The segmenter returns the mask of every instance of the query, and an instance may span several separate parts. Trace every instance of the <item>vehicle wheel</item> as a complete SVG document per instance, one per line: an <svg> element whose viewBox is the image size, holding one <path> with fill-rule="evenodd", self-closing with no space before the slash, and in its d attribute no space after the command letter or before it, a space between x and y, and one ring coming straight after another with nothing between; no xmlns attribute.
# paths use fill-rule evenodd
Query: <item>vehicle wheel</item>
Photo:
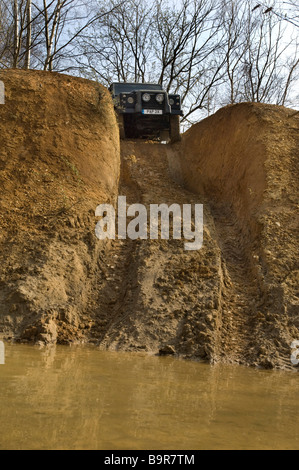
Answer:
<svg viewBox="0 0 299 470"><path fill-rule="evenodd" d="M161 131L160 134L160 142L167 142L167 144L170 140L170 135L169 131Z"/></svg>
<svg viewBox="0 0 299 470"><path fill-rule="evenodd" d="M120 139L123 140L126 138L125 129L124 115L123 114L119 114L118 113L117 118L119 129Z"/></svg>
<svg viewBox="0 0 299 470"><path fill-rule="evenodd" d="M171 115L170 118L170 139L171 143L175 143L181 141L180 124L180 116L175 115Z"/></svg>

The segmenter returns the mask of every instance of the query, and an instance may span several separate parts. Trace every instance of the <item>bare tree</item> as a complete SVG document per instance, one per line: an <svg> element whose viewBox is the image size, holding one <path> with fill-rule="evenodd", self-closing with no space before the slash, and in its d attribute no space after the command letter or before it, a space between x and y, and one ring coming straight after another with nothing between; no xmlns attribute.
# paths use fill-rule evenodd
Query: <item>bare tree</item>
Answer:
<svg viewBox="0 0 299 470"><path fill-rule="evenodd" d="M295 98L291 100L290 96L292 89L292 85L298 83L299 79L299 62L298 43L297 45L295 55L295 61L294 59L288 68L288 72L286 82L284 87L283 88L283 93L281 94L281 98L278 104L285 105L289 105L291 106L295 104Z"/></svg>
<svg viewBox="0 0 299 470"><path fill-rule="evenodd" d="M13 41L13 61L12 66L17 69L20 66L29 69L30 65L32 42L32 0L13 0L13 13L12 18L14 32Z"/></svg>
<svg viewBox="0 0 299 470"><path fill-rule="evenodd" d="M95 13L84 13L84 8L86 4L82 4L80 0L55 0L55 3L51 2L51 8L46 4L46 0L43 0L43 9L44 25L43 29L46 42L46 56L44 60L44 70L54 70L64 71L73 68L66 64L70 59L75 57L78 53L76 40L92 27L94 23L100 22L105 18L113 14L115 9L120 8L124 5L125 0L120 0L107 9L101 8ZM61 68L59 63L63 63Z"/></svg>
<svg viewBox="0 0 299 470"><path fill-rule="evenodd" d="M239 98L241 90L241 64L246 46L246 41L243 34L243 31L245 19L245 11L233 1L224 1L221 8L222 22L224 34L224 39L222 43L222 52L225 58L224 72L227 79L228 99L229 103L234 104Z"/></svg>
<svg viewBox="0 0 299 470"><path fill-rule="evenodd" d="M165 0L157 0L150 3L143 0L128 0L125 5L119 8L114 8L113 13L94 25L93 29L80 37L80 45L83 59L78 59L79 67L86 76L86 67L88 70L87 75L98 79L106 85L113 80L139 82L149 82L153 81L163 85L167 91L180 92L188 110L185 119L198 110L210 107L211 103L211 92L213 87L220 78L223 60L217 52L219 48L220 25L216 13L216 2L212 0L183 0L175 5L169 3ZM115 4L113 0L106 4L110 10Z"/></svg>
<svg viewBox="0 0 299 470"><path fill-rule="evenodd" d="M181 95L185 113L183 120L189 124L210 113L223 104L245 101L253 101L292 105L295 86L299 79L299 41L295 32L298 12L295 0L266 0L256 4L249 0L178 0L174 3L169 0L52 0L0 0L0 67L35 68L50 71L71 72L97 80L107 85L114 81L160 83L167 91Z"/></svg>
<svg viewBox="0 0 299 470"><path fill-rule="evenodd" d="M111 13L102 16L100 21L94 23L89 31L84 31L84 34L80 35L80 47L83 53L82 57L78 60L79 67L86 68L86 62L88 62L89 72L97 77L103 82L108 84L113 76L118 81L127 81L144 82L147 78L147 71L152 59L151 49L152 49L152 21L151 9L144 1L136 0L127 0L124 4L119 4L114 0L106 3L106 11Z"/></svg>
<svg viewBox="0 0 299 470"><path fill-rule="evenodd" d="M44 30L46 45L46 57L44 63L44 70L53 71L53 59L55 55L55 50L57 46L57 38L61 19L61 15L63 8L69 3L65 0L57 0L54 5L52 12L47 5L47 0L43 0L43 5L44 9L43 13L44 19Z"/></svg>
<svg viewBox="0 0 299 470"><path fill-rule="evenodd" d="M3 40L0 44L5 44L6 56L5 66L16 68L30 68L32 48L35 46L32 36L33 29L39 15L32 15L32 0L1 0L1 13L5 12L5 31L3 31ZM0 15L3 19L3 14Z"/></svg>
<svg viewBox="0 0 299 470"><path fill-rule="evenodd" d="M10 62L11 58L11 54L13 47L13 24L11 18L11 13L9 9L6 1L0 0L0 68L7 67Z"/></svg>
<svg viewBox="0 0 299 470"><path fill-rule="evenodd" d="M269 15L277 17L279 20L290 23L297 28L299 27L299 13L298 4L297 0L279 0L281 1L276 1L270 5L265 2L256 2L256 5L252 9L253 12L258 10L259 14L264 15Z"/></svg>
<svg viewBox="0 0 299 470"><path fill-rule="evenodd" d="M15 69L18 65L20 51L21 43L20 21L20 17L19 6L18 0L14 0L13 8L14 28L14 53L13 66Z"/></svg>
<svg viewBox="0 0 299 470"><path fill-rule="evenodd" d="M9 67L29 69L31 67L50 71L54 70L68 69L67 61L74 56L75 39L103 16L110 14L108 9L104 13L101 9L96 13L89 11L88 2L84 0L34 0L0 0L1 10L6 12L5 25L5 32L2 27L4 18L1 13L0 26L1 41L0 50L1 57L5 51L7 59L5 65ZM118 0L117 7L124 3L124 0Z"/></svg>
<svg viewBox="0 0 299 470"><path fill-rule="evenodd" d="M228 98L225 102L233 103L241 101L265 102L277 104L286 104L296 77L298 66L298 51L297 40L290 36L290 29L285 21L270 13L274 8L279 11L275 3L270 7L263 6L263 14L260 15L260 4L253 8L250 0L240 0L237 7L233 0L226 0L223 4L222 12L225 37L223 48L226 55L226 76L228 80L226 87Z"/></svg>
<svg viewBox="0 0 299 470"><path fill-rule="evenodd" d="M26 11L26 20L27 24L26 29L26 46L25 61L24 68L29 70L30 66L31 55L32 39L32 0L27 0Z"/></svg>

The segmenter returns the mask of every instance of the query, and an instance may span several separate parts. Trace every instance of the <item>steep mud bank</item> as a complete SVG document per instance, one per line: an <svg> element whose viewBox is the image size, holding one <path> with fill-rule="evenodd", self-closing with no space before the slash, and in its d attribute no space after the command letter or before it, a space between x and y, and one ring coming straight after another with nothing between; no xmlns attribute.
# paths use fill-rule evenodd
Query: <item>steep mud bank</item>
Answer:
<svg viewBox="0 0 299 470"><path fill-rule="evenodd" d="M211 117L193 127L185 134L182 145L172 157L180 171L180 177L190 190L204 195L208 198L216 227L216 237L221 251L223 278L227 288L223 291L221 337L219 353L251 363L256 361L265 367L289 365L290 343L299 336L298 267L298 184L299 116L293 111L281 107L252 104L242 104L223 109Z"/></svg>
<svg viewBox="0 0 299 470"><path fill-rule="evenodd" d="M118 130L110 97L106 89L92 82L60 75L40 72L1 71L0 78L5 84L6 102L0 108L0 134L1 138L0 157L1 208L0 221L0 322L2 334L22 341L67 342L85 337L90 325L86 311L93 294L93 287L101 271L100 252L106 247L94 238L94 211L97 204L114 200L117 194L120 166Z"/></svg>
<svg viewBox="0 0 299 470"><path fill-rule="evenodd" d="M111 100L107 90L92 82L60 75L38 72L4 71L0 75L6 86L6 104L0 107L0 180L1 184L0 323L1 338L38 343L55 343L90 342L104 349L148 352L152 354L169 354L212 362L227 362L266 367L290 368L291 342L299 338L298 278L298 115L287 109L271 106L244 104L226 108L190 129L184 136L182 142L173 146L141 141L123 141L120 147L118 130ZM204 242L201 250L186 252L183 240L120 240L101 242L95 236L95 208L102 203L116 203L117 195L127 196L127 204L142 203L148 209L150 204L204 204Z"/></svg>

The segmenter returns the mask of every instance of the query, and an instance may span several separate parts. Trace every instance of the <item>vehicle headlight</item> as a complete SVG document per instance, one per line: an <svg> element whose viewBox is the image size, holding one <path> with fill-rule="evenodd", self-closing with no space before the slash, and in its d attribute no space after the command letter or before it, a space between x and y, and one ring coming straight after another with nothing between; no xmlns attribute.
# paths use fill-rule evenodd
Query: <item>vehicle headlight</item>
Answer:
<svg viewBox="0 0 299 470"><path fill-rule="evenodd" d="M150 101L151 97L149 93L144 93L142 97L143 101L148 102Z"/></svg>
<svg viewBox="0 0 299 470"><path fill-rule="evenodd" d="M129 104L133 104L134 102L134 98L132 97L128 97L127 101Z"/></svg>
<svg viewBox="0 0 299 470"><path fill-rule="evenodd" d="M161 104L164 100L164 94L160 94L156 95L156 101Z"/></svg>

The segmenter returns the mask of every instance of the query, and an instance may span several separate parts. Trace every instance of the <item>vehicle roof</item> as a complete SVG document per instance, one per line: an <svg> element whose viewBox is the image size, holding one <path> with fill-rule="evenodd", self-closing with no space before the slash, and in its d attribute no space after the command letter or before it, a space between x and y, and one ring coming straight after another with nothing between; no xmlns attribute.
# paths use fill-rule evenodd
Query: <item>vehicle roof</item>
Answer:
<svg viewBox="0 0 299 470"><path fill-rule="evenodd" d="M163 86L158 83L150 83L134 82L112 82L112 85L134 85L155 86L161 86L161 87Z"/></svg>

